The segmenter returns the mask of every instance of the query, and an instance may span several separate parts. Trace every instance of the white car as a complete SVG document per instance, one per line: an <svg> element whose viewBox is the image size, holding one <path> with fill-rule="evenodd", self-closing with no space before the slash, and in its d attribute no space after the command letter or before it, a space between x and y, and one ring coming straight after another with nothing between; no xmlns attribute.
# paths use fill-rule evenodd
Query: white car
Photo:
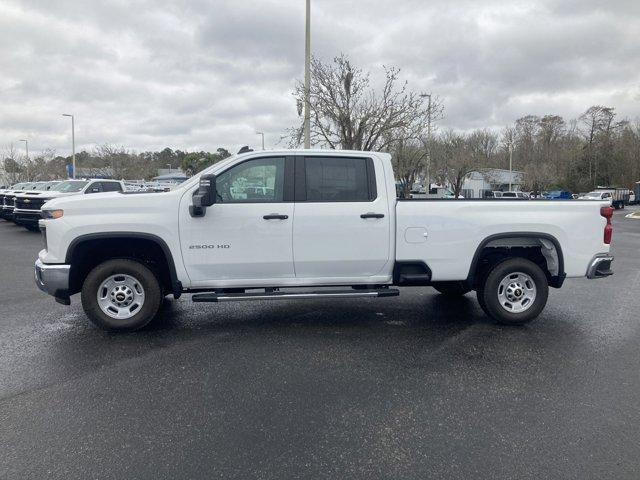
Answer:
<svg viewBox="0 0 640 480"><path fill-rule="evenodd" d="M518 191L493 191L494 198L497 198L507 200L519 199L523 200L525 199L529 199L529 195L524 192Z"/></svg>
<svg viewBox="0 0 640 480"><path fill-rule="evenodd" d="M244 153L222 160L168 192L150 193L123 192L52 199L44 205L40 225L46 243L35 264L35 276L38 287L66 305L79 292L85 313L96 325L109 330L136 330L155 318L165 295L191 294L195 302L220 302L244 300L369 298L399 296L398 286L433 287L445 295L462 295L474 289L481 306L489 316L504 324L522 324L538 316L546 304L549 286L560 288L567 277L601 278L612 274L610 249L612 208L602 201L497 202L477 200L422 199L397 199L391 157L388 153L323 150L281 150ZM265 188L256 196L256 184Z"/></svg>
<svg viewBox="0 0 640 480"><path fill-rule="evenodd" d="M607 201L611 206L612 202L612 193L608 191L593 191L582 195L578 197L578 200L594 200Z"/></svg>

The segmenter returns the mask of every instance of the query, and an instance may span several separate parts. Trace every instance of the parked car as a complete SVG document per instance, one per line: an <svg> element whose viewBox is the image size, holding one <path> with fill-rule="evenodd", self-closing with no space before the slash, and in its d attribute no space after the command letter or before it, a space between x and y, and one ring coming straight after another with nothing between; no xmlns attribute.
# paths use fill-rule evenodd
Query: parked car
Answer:
<svg viewBox="0 0 640 480"><path fill-rule="evenodd" d="M519 199L521 200L530 198L525 192L515 191L493 191L494 197L495 198L510 200Z"/></svg>
<svg viewBox="0 0 640 480"><path fill-rule="evenodd" d="M599 278L611 275L612 208L605 202L505 202L435 199L396 199L391 157L388 153L317 150L284 150L241 153L218 162L169 192L129 194L125 192L51 199L43 206L40 224L45 244L34 266L37 286L64 304L70 304L72 294L81 293L81 303L88 318L103 329L131 331L142 327L155 318L165 295L193 294L194 302L222 302L244 300L371 298L398 296L396 286L433 287L444 295L457 296L475 290L480 306L491 317L504 324L522 324L538 316L547 302L549 286L560 288L567 277ZM259 199L249 199L239 190L244 178L257 178L274 192Z"/></svg>
<svg viewBox="0 0 640 480"><path fill-rule="evenodd" d="M124 186L121 181L102 179L85 180L69 180L52 185L50 190L42 191L35 191L23 192L15 196L15 208L13 212L13 217L15 222L31 230L38 231L38 222L41 217L41 208L47 202L55 198L86 194L109 192L120 192L124 190Z"/></svg>
<svg viewBox="0 0 640 480"><path fill-rule="evenodd" d="M544 197L546 199L559 200L563 200L567 199L568 200L573 198L572 193L569 191L563 191L557 190L555 191L551 191L547 193Z"/></svg>
<svg viewBox="0 0 640 480"><path fill-rule="evenodd" d="M625 188L611 187L598 187L593 191L588 193L584 198L589 199L598 198L598 193L602 194L599 198L611 201L612 206L616 209L620 209L629 204L630 190Z"/></svg>
<svg viewBox="0 0 640 480"><path fill-rule="evenodd" d="M600 200L609 202L610 206L612 203L612 196L611 192L605 191L593 191L582 195L577 199L582 200Z"/></svg>

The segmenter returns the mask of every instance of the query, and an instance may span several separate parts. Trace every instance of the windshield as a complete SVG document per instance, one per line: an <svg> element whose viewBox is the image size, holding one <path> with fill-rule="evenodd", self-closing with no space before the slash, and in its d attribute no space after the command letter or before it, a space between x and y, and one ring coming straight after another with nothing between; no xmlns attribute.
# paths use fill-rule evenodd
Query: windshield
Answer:
<svg viewBox="0 0 640 480"><path fill-rule="evenodd" d="M59 184L51 189L53 191L59 191L64 193L75 192L79 192L87 185L88 181L70 180L69 181L65 181Z"/></svg>
<svg viewBox="0 0 640 480"><path fill-rule="evenodd" d="M559 191L551 191L550 193L549 191L549 196L561 196L561 192Z"/></svg>
<svg viewBox="0 0 640 480"><path fill-rule="evenodd" d="M239 155L235 154L208 167L202 171L195 174L191 177L186 180L175 187L176 190L184 188L187 189L197 184L201 175L208 174L212 173L212 169L213 170L219 171L236 159Z"/></svg>

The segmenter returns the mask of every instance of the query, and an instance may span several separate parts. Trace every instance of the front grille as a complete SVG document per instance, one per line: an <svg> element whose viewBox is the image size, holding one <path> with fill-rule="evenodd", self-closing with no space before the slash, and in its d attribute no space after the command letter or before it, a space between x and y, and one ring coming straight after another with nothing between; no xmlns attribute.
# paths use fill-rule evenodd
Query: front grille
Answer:
<svg viewBox="0 0 640 480"><path fill-rule="evenodd" d="M14 206L14 204L15 196L11 195L6 195L4 199L4 205L7 206Z"/></svg>
<svg viewBox="0 0 640 480"><path fill-rule="evenodd" d="M15 206L17 209L34 210L40 210L40 209L44 203L44 200L40 198L15 198Z"/></svg>

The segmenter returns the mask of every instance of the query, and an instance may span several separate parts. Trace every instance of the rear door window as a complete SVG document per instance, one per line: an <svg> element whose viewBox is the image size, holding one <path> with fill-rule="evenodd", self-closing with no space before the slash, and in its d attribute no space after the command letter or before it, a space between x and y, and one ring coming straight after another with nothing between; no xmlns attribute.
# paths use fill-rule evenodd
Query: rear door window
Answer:
<svg viewBox="0 0 640 480"><path fill-rule="evenodd" d="M121 183L117 182L101 182L102 184L102 188L104 192L112 192L116 191L117 192L122 191Z"/></svg>
<svg viewBox="0 0 640 480"><path fill-rule="evenodd" d="M304 162L304 175L303 179L296 173L300 180L295 187L304 191L304 199L296 193L297 200L313 202L367 202L376 199L374 168L371 159L363 158L337 157L305 157Z"/></svg>

